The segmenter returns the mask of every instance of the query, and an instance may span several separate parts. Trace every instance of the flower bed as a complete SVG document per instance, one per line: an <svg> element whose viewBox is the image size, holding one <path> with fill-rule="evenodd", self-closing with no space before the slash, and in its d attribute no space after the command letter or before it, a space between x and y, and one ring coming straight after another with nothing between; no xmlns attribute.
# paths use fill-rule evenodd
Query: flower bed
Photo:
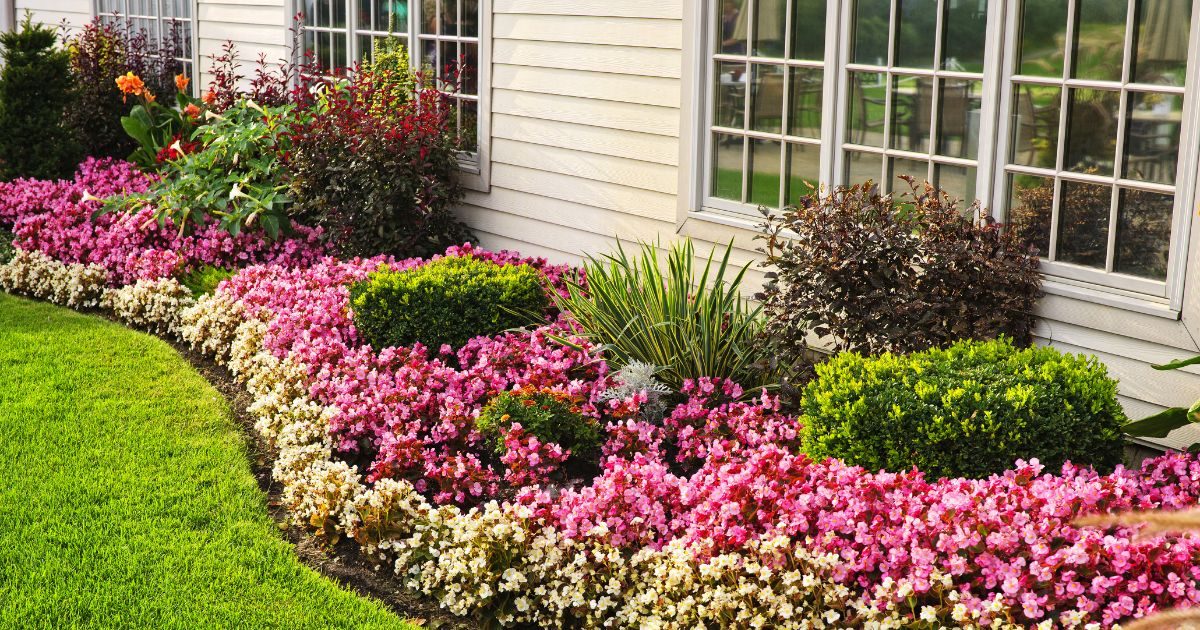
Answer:
<svg viewBox="0 0 1200 630"><path fill-rule="evenodd" d="M707 379L691 382L660 425L639 418L647 392L606 395L615 383L599 348L578 337L565 316L528 331L475 338L461 348L371 348L360 341L349 309L349 286L384 264L399 270L423 265L425 260L319 258L315 239L270 245L174 236L172 229L104 216L92 223L84 191L96 196L145 184L127 166L88 163L73 182L0 184L0 224L15 224L19 253L0 269L0 285L14 291L48 286L46 297L77 295L74 285L86 284L95 299L129 322L174 334L228 366L252 395L257 430L280 450L274 473L293 519L328 538L350 536L391 566L402 584L433 596L454 613L538 626L721 627L1107 627L1158 609L1200 603L1200 540L1189 535L1141 540L1133 528L1087 529L1070 524L1079 514L1193 506L1200 497L1200 461L1193 455L1165 455L1137 471L1120 468L1107 476L1073 465L1047 472L1034 460L987 479L926 479L920 472L874 473L833 460L815 463L799 451L798 425L769 394L746 399L736 383ZM474 424L481 410L496 394L516 390L554 393L605 430L599 471L589 479L562 467L567 454L512 425L504 429L502 459ZM236 263L242 252L252 264L198 301L168 275L191 265ZM463 247L446 252L538 268L559 290L568 269L539 260ZM166 252L178 256L171 265L141 264Z"/></svg>

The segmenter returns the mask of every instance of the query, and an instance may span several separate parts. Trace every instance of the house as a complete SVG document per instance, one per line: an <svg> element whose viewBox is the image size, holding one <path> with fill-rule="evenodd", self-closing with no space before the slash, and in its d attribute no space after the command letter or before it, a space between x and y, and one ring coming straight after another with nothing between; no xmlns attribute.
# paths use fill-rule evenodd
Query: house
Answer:
<svg viewBox="0 0 1200 630"><path fill-rule="evenodd" d="M369 53L372 40L392 33L412 43L414 63L439 66L460 57L476 69L460 94L460 125L477 133L477 148L462 161L469 192L460 212L486 244L576 262L581 253L605 251L615 237L627 240L687 236L708 243L737 242L741 262L754 260L756 205L778 206L793 201L813 182L836 184L870 178L894 189L902 173L929 179L956 196L980 200L1043 251L1046 295L1039 305L1039 339L1068 351L1097 354L1121 382L1122 401L1133 418L1200 397L1200 371L1156 372L1149 366L1200 352L1200 221L1195 220L1200 123L1200 29L1190 1L1164 0L294 0L0 0L0 27L28 8L41 22L79 26L97 14L129 16L140 26L164 32L173 24L189 37L188 61L200 69L225 40L236 41L244 61L285 56L294 13L306 14L302 43L327 65L344 65ZM1175 435L1164 442L1175 447L1200 440L1200 435Z"/></svg>

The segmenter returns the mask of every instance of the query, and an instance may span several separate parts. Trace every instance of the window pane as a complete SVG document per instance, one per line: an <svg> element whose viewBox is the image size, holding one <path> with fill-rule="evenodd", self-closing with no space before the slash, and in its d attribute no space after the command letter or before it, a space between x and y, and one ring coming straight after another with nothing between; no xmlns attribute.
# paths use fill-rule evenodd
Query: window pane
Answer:
<svg viewBox="0 0 1200 630"><path fill-rule="evenodd" d="M1121 189L1119 200L1118 227L1114 271L1159 280L1166 280L1174 199L1172 195L1125 189Z"/></svg>
<svg viewBox="0 0 1200 630"><path fill-rule="evenodd" d="M901 179L901 175L913 177L918 185L924 183L928 178L928 162L894 157L891 161L890 172L891 190L899 193L910 192L911 188L907 182Z"/></svg>
<svg viewBox="0 0 1200 630"><path fill-rule="evenodd" d="M1025 175L1011 175L1009 178L1008 203L1009 212L1008 223L1022 241L1037 248L1041 256L1045 257L1049 255L1054 191L1054 179Z"/></svg>
<svg viewBox="0 0 1200 630"><path fill-rule="evenodd" d="M748 6L747 0L722 0L722 9L720 18L721 40L718 51L725 54L744 54L746 50L748 16L747 12Z"/></svg>
<svg viewBox="0 0 1200 630"><path fill-rule="evenodd" d="M478 139L477 135L478 121L478 102L469 100L459 100L460 112L460 124L459 133L463 141L462 150L469 152L474 152L478 150Z"/></svg>
<svg viewBox="0 0 1200 630"><path fill-rule="evenodd" d="M982 82L958 79L943 79L941 89L939 110L938 153L942 155L965 158L976 159L978 152L978 136L981 119L982 91Z"/></svg>
<svg viewBox="0 0 1200 630"><path fill-rule="evenodd" d="M714 158L712 182L712 196L740 202L742 198L743 144L743 137L717 133L713 137L713 150Z"/></svg>
<svg viewBox="0 0 1200 630"><path fill-rule="evenodd" d="M888 60L890 1L886 0L856 0L855 5L853 31L853 63L885 65Z"/></svg>
<svg viewBox="0 0 1200 630"><path fill-rule="evenodd" d="M346 0L331 0L332 8L332 22L333 28L346 29Z"/></svg>
<svg viewBox="0 0 1200 630"><path fill-rule="evenodd" d="M771 133L782 133L784 101L784 67L764 64L752 64L751 69L751 112L750 129Z"/></svg>
<svg viewBox="0 0 1200 630"><path fill-rule="evenodd" d="M440 5L441 5L440 34L454 36L458 36L458 11L457 0L441 0Z"/></svg>
<svg viewBox="0 0 1200 630"><path fill-rule="evenodd" d="M744 114L745 106L744 101L746 73L746 64L741 63L717 62L717 70L716 101L714 105L714 125L742 129L744 125Z"/></svg>
<svg viewBox="0 0 1200 630"><path fill-rule="evenodd" d="M933 80L926 77L898 76L892 78L892 90L891 147L916 152L928 152L930 127L932 119L933 87Z"/></svg>
<svg viewBox="0 0 1200 630"><path fill-rule="evenodd" d="M965 71L982 73L983 69L988 2L979 2L968 1L958 2L946 2L946 14L943 19L943 57L941 68L948 70Z"/></svg>
<svg viewBox="0 0 1200 630"><path fill-rule="evenodd" d="M1020 74L1039 76L1061 77L1063 73L1064 50L1067 22L1067 0L1025 0L1021 15L1019 60L1018 65Z"/></svg>
<svg viewBox="0 0 1200 630"><path fill-rule="evenodd" d="M1105 90L1083 89L1071 89L1070 93L1068 129L1064 169L1110 176L1113 174L1119 111L1119 92Z"/></svg>
<svg viewBox="0 0 1200 630"><path fill-rule="evenodd" d="M1076 32L1074 43L1072 76L1086 79L1119 81L1122 75L1125 29L1127 18L1127 0L1076 0L1078 8Z"/></svg>
<svg viewBox="0 0 1200 630"><path fill-rule="evenodd" d="M419 32L423 34L436 34L439 20L438 5L437 0L421 0L420 13L421 22L419 26Z"/></svg>
<svg viewBox="0 0 1200 630"><path fill-rule="evenodd" d="M895 66L932 69L934 64L934 51L936 39L937 14L938 0L897 0L897 10Z"/></svg>
<svg viewBox="0 0 1200 630"><path fill-rule="evenodd" d="M462 66L462 86L461 93L469 95L477 95L479 90L478 83L478 44L468 42L460 43L461 60Z"/></svg>
<svg viewBox="0 0 1200 630"><path fill-rule="evenodd" d="M312 26L316 25L317 13L317 0L304 0L303 8L304 16L304 24L308 26Z"/></svg>
<svg viewBox="0 0 1200 630"><path fill-rule="evenodd" d="M1125 151L1123 174L1124 178L1168 184L1175 184L1182 118L1182 95L1143 93L1130 93L1127 108Z"/></svg>
<svg viewBox="0 0 1200 630"><path fill-rule="evenodd" d="M805 144L788 144L789 180L787 186L787 204L793 206L798 204L803 197L814 191L819 184L820 162L820 152L818 146Z"/></svg>
<svg viewBox="0 0 1200 630"><path fill-rule="evenodd" d="M329 27L331 19L331 8L332 0L317 0L317 12L316 25L322 27Z"/></svg>
<svg viewBox="0 0 1200 630"><path fill-rule="evenodd" d="M358 49L356 53L357 61L364 64L373 60L373 49L374 41L371 36L361 35L358 38Z"/></svg>
<svg viewBox="0 0 1200 630"><path fill-rule="evenodd" d="M971 204L977 199L976 192L976 169L962 166L941 164L935 166L935 185L951 197L961 201L960 210L966 212Z"/></svg>
<svg viewBox="0 0 1200 630"><path fill-rule="evenodd" d="M1104 269L1107 257L1108 230L1112 200L1112 190L1111 186L1063 181L1059 206L1059 222L1056 260Z"/></svg>
<svg viewBox="0 0 1200 630"><path fill-rule="evenodd" d="M819 61L824 59L826 8L826 0L792 0L793 7L792 24L791 58Z"/></svg>
<svg viewBox="0 0 1200 630"><path fill-rule="evenodd" d="M755 28L753 54L757 56L779 58L784 58L784 48L787 0L755 0Z"/></svg>
<svg viewBox="0 0 1200 630"><path fill-rule="evenodd" d="M885 75L878 73L849 73L850 91L846 125L847 133L847 141L862 145L880 147L884 147L884 130L886 99L886 84L884 80Z"/></svg>
<svg viewBox="0 0 1200 630"><path fill-rule="evenodd" d="M1131 75L1133 82L1183 86L1187 63L1192 6L1192 0L1141 0L1137 5L1134 58Z"/></svg>
<svg viewBox="0 0 1200 630"><path fill-rule="evenodd" d="M461 0L462 6L462 13L460 20L461 35L464 37L478 37L478 31L479 13L478 4L478 0Z"/></svg>
<svg viewBox="0 0 1200 630"><path fill-rule="evenodd" d="M812 68L794 68L790 70L791 83L790 87L789 130L790 135L814 138L820 138L822 115L821 111L823 95L823 70Z"/></svg>
<svg viewBox="0 0 1200 630"><path fill-rule="evenodd" d="M1061 103L1061 88L1039 86L1024 84L1014 84L1015 111L1013 118L1012 163L1029 166L1052 168L1056 167Z"/></svg>
<svg viewBox="0 0 1200 630"><path fill-rule="evenodd" d="M882 155L862 152L848 151L846 155L846 176L845 180L848 185L862 184L869 180L877 184L881 182L881 177L883 160Z"/></svg>
<svg viewBox="0 0 1200 630"><path fill-rule="evenodd" d="M750 170L748 198L748 203L775 208L780 206L780 198L782 147L780 142L770 140L750 139Z"/></svg>

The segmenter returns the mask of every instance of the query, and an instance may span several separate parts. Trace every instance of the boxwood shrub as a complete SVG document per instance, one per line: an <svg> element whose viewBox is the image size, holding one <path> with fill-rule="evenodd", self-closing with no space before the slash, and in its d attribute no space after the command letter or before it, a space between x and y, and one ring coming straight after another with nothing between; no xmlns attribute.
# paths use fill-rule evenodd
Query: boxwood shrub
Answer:
<svg viewBox="0 0 1200 630"><path fill-rule="evenodd" d="M370 275L367 280L351 287L351 304L355 325L363 339L377 349L392 346L408 346L419 341L436 352L445 343L457 349L475 336L488 335L535 322L548 308L549 300L541 274L528 265L502 265L468 256L447 256L416 268L400 271L383 269Z"/></svg>
<svg viewBox="0 0 1200 630"><path fill-rule="evenodd" d="M916 467L932 477L964 476L978 478L1010 469L1015 460L1037 458L1052 471L1068 460L1106 470L1118 464L1122 456L1122 425L1127 421L1116 398L1117 386L1096 358L1064 354L1050 347L1017 348L1009 340L969 341L906 356L891 354L869 357L846 352L817 367L817 378L806 386L803 399L803 447L814 458L835 457L870 470L904 471Z"/></svg>

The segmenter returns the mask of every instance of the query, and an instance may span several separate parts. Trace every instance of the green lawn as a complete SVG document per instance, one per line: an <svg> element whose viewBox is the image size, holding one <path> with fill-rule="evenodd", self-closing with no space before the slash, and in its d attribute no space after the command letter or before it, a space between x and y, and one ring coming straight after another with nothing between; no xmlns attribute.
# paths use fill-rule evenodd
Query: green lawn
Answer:
<svg viewBox="0 0 1200 630"><path fill-rule="evenodd" d="M266 512L265 498L252 477L243 444L224 400L164 342L106 321L0 293L0 628L53 627L158 628L411 628L379 603L346 591L301 564Z"/></svg>

